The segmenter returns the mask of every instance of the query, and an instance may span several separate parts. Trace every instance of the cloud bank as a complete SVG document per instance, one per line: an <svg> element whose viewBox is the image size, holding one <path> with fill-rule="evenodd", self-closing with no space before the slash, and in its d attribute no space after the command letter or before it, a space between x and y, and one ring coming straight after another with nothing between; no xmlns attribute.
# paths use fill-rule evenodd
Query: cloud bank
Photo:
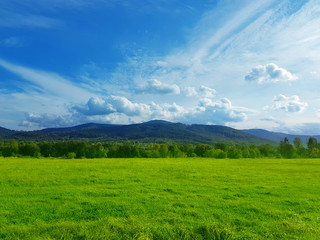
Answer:
<svg viewBox="0 0 320 240"><path fill-rule="evenodd" d="M25 116L25 120L20 123L20 126L27 127L36 127L45 128L64 127L73 125L75 123L73 119L68 116L60 116L53 114L43 114L31 113L27 113Z"/></svg>

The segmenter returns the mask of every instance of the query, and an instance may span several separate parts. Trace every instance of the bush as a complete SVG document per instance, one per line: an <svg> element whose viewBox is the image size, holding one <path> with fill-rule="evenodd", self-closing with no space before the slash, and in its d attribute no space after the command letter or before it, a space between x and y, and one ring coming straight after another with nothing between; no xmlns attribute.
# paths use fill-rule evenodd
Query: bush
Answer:
<svg viewBox="0 0 320 240"><path fill-rule="evenodd" d="M227 157L227 155L223 150L219 149L209 149L211 150L207 150L204 155L206 157L215 158L222 159Z"/></svg>
<svg viewBox="0 0 320 240"><path fill-rule="evenodd" d="M76 153L74 152L70 152L67 154L67 158L70 159L74 159L76 157Z"/></svg>

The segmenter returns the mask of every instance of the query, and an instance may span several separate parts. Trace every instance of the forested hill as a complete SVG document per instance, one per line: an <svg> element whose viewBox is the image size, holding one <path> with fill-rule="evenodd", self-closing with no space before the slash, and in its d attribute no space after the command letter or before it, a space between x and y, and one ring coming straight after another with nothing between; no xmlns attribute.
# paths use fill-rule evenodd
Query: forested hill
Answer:
<svg viewBox="0 0 320 240"><path fill-rule="evenodd" d="M200 125L198 124L188 125L180 123L174 123L157 120L152 121L139 124L122 125L100 124L95 124L91 123L72 127L62 128L51 128L35 131L14 131L2 128L0 130L0 137L7 139L14 139L26 141L66 140L72 140L87 139L95 141L124 141L128 140L142 142L166 142L189 143L205 143L209 144L220 143L227 143L234 142L238 144L275 144L272 141L260 138L244 132L228 127L213 125Z"/></svg>
<svg viewBox="0 0 320 240"><path fill-rule="evenodd" d="M7 137L16 133L16 131L11 130L1 127L0 128L0 137Z"/></svg>

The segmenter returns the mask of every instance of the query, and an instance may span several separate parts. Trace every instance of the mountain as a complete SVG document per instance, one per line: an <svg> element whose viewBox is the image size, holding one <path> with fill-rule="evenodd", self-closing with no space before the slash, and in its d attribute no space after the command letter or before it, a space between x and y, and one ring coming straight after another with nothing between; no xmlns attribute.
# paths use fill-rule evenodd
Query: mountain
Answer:
<svg viewBox="0 0 320 240"><path fill-rule="evenodd" d="M0 137L3 137L12 135L17 131L7 129L2 127L0 127Z"/></svg>
<svg viewBox="0 0 320 240"><path fill-rule="evenodd" d="M311 137L313 137L320 141L320 135L296 135L281 133L277 132L273 132L261 129L250 129L246 130L241 130L244 132L252 135L258 137L270 140L270 141L277 142L283 141L286 136L291 144L295 138L298 137L303 141L301 142L306 143L307 139Z"/></svg>
<svg viewBox="0 0 320 240"><path fill-rule="evenodd" d="M173 123L159 120L155 120L143 123L126 125L98 124L91 123L72 127L60 128L51 128L35 131L18 131L20 132L9 130L8 135L2 135L7 139L13 139L28 141L61 140L71 140L88 139L94 141L126 141L126 140L142 142L168 142L191 143L205 143L209 144L234 142L238 144L275 144L274 142L254 136L248 133L228 127L213 125L202 125L198 124L188 125L180 123Z"/></svg>

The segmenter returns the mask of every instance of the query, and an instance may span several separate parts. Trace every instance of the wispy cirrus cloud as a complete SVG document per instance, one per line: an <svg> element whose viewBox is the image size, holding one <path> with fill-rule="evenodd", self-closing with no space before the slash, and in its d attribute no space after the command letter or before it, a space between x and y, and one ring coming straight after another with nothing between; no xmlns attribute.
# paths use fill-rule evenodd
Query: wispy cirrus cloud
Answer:
<svg viewBox="0 0 320 240"><path fill-rule="evenodd" d="M221 57L224 57L226 51L234 42L242 31L255 18L259 18L259 14L268 9L275 0L262 0L254 2L246 1L242 4L237 3L233 6L222 3L218 3L224 6L224 10L218 14L214 11L209 11L205 13L201 19L190 32L189 41L180 48L170 53L163 56L155 56L143 54L135 52L133 57L128 57L126 62L120 64L116 72L122 76L124 72L130 75L130 78L134 81L141 84L146 82L150 79L157 79L165 83L172 82L189 85L199 82L204 85L210 85L209 81L221 76L220 68L223 63ZM213 25L212 29L207 26ZM233 59L237 59L233 55ZM231 64L230 68L234 67ZM220 20L222 17L224 21Z"/></svg>
<svg viewBox="0 0 320 240"><path fill-rule="evenodd" d="M18 12L13 9L13 10L0 9L0 27L9 28L21 28L25 27L36 28L57 28L63 26L63 22L60 20L42 15L30 13L27 13L23 11L22 12Z"/></svg>
<svg viewBox="0 0 320 240"><path fill-rule="evenodd" d="M14 64L4 60L0 58L0 66L10 72L17 75L23 79L24 79L30 83L36 85L40 89L46 93L49 94L62 97L71 101L78 101L88 97L92 95L90 92L77 86L72 82L62 77L57 74L34 69Z"/></svg>
<svg viewBox="0 0 320 240"><path fill-rule="evenodd" d="M9 38L5 38L1 40L0 41L0 46L3 45L1 46L8 47L19 47L23 46L23 41L20 39L16 37L7 37Z"/></svg>

